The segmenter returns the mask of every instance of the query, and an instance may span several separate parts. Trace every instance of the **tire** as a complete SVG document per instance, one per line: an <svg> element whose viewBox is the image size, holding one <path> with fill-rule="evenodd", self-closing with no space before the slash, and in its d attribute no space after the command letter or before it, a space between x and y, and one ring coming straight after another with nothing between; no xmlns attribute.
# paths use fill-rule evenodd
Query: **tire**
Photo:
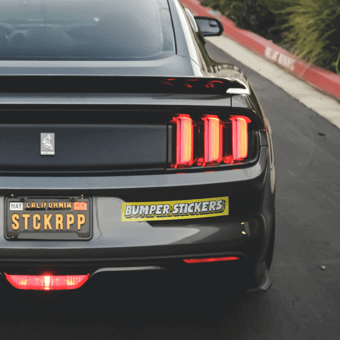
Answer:
<svg viewBox="0 0 340 340"><path fill-rule="evenodd" d="M275 216L274 214L274 219L273 223L272 232L270 237L270 241L267 252L266 257L266 266L268 270L269 271L271 267L272 263L274 250L275 240Z"/></svg>

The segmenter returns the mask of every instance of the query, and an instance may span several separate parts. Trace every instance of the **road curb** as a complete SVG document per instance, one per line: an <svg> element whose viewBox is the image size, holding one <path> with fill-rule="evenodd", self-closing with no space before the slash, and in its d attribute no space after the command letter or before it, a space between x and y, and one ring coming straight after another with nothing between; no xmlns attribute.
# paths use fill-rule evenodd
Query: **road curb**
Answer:
<svg viewBox="0 0 340 340"><path fill-rule="evenodd" d="M303 60L298 59L294 55L268 40L252 32L238 28L232 20L220 15L215 15L212 9L202 6L199 2L199 0L180 0L181 3L187 7L193 12L201 16L208 16L218 18L221 22L224 28L224 35L234 40L248 49L260 55L270 61L283 67L295 76L325 93L334 97L340 101L340 75L328 71L316 66L311 66Z"/></svg>

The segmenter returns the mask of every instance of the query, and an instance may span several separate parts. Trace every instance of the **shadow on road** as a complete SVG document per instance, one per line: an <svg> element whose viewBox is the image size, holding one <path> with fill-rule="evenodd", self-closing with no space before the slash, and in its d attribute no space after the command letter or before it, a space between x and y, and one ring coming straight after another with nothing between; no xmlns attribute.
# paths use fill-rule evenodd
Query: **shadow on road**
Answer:
<svg viewBox="0 0 340 340"><path fill-rule="evenodd" d="M233 334L236 340L239 336L248 320L261 302L265 294L244 295L227 287L225 291L208 281L197 283L181 281L180 277L171 278L149 275L123 274L102 282L98 280L89 281L82 289L71 291L56 291L42 292L22 291L10 288L5 284L7 293L3 294L1 308L0 334L2 339L32 338L37 339L87 339L154 338L179 338L190 339L198 335L209 338L217 338L228 330L229 335Z"/></svg>

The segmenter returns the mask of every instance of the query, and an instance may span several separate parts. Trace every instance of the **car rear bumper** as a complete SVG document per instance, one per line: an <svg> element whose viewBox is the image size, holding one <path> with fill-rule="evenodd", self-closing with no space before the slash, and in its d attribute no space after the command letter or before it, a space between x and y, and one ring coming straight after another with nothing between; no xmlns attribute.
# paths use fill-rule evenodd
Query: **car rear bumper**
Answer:
<svg viewBox="0 0 340 340"><path fill-rule="evenodd" d="M266 274L264 259L271 230L274 196L271 191L269 163L266 146L262 146L258 162L250 168L209 172L136 176L68 177L1 177L0 182L0 204L4 204L4 195L84 195L93 197L93 237L90 241L14 240L0 239L0 272L31 275L43 274L47 271L54 274L71 273L79 274L86 273L94 274L104 271L149 270L165 270L178 271L182 273L199 272L216 268L223 273L235 272L235 277L245 275L248 288L258 287ZM121 207L123 202L141 202L206 198L228 196L230 201L230 214L226 216L182 220L123 222L121 218ZM220 256L238 256L240 260L227 263L193 264L184 263L183 259ZM4 230L4 211L0 209L0 232Z"/></svg>

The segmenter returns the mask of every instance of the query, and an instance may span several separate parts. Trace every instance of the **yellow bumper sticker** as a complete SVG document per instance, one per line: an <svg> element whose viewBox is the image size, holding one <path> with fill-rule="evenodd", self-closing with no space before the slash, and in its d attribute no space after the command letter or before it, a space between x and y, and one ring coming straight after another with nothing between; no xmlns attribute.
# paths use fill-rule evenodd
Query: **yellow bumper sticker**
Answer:
<svg viewBox="0 0 340 340"><path fill-rule="evenodd" d="M213 198L169 201L143 202L134 202L122 203L122 221L128 222L131 221L144 221L167 220L202 218L222 216L225 216L229 214L229 197L217 197Z"/></svg>

